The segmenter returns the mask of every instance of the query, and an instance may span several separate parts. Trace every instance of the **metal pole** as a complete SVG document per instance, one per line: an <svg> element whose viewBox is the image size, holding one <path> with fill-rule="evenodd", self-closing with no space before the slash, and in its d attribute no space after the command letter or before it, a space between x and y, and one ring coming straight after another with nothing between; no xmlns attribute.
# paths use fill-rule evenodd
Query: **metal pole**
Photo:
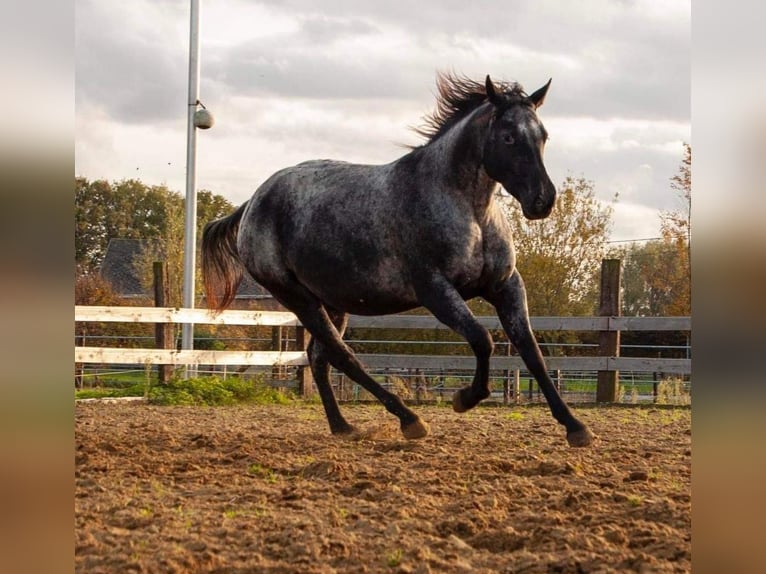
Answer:
<svg viewBox="0 0 766 574"><path fill-rule="evenodd" d="M197 202L196 193L196 130L194 118L199 98L199 73L200 69L199 46L199 0L190 0L190 41L189 64L189 83L187 107L187 154L184 253L183 307L193 308L195 302L196 223ZM190 323L182 324L182 349L193 349L193 333L194 325ZM185 375L190 376L188 366Z"/></svg>

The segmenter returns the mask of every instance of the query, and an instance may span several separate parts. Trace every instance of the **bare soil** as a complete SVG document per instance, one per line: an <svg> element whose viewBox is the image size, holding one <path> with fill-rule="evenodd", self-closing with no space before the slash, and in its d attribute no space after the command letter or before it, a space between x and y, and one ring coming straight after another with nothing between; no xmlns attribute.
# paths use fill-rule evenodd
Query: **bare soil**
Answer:
<svg viewBox="0 0 766 574"><path fill-rule="evenodd" d="M418 442L402 439L396 420L379 405L344 405L343 410L361 432L354 438L331 437L320 405L214 407L157 407L139 403L95 402L76 405L75 563L77 572L197 572L322 573L395 572L399 573L516 572L689 572L691 567L691 411L687 408L637 407L577 407L577 413L600 438L589 449L568 448L563 430L544 407L481 407L460 416L447 407L415 407L433 433Z"/></svg>

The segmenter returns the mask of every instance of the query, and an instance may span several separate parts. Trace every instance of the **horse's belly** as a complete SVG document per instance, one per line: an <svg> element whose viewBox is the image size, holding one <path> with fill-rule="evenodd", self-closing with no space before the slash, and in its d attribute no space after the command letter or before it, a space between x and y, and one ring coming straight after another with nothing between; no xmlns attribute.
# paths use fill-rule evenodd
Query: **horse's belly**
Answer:
<svg viewBox="0 0 766 574"><path fill-rule="evenodd" d="M304 277L302 279L310 290L316 294L324 303L336 309L355 314L366 315L379 315L399 312L419 306L413 287L399 274L383 275L356 270L348 270L344 273L337 269L333 281L327 280L325 276L320 278Z"/></svg>

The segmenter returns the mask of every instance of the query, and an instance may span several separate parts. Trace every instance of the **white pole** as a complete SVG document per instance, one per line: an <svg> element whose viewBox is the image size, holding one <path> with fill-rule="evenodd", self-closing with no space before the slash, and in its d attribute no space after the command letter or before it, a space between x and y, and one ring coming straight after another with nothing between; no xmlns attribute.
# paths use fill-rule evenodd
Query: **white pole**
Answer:
<svg viewBox="0 0 766 574"><path fill-rule="evenodd" d="M189 82L187 108L187 152L184 255L183 307L194 308L195 302L196 225L197 200L196 187L196 130L194 118L199 98L199 74L200 70L199 29L199 0L191 0L190 22ZM190 323L182 324L182 350L193 349L193 333L194 325ZM188 366L185 375L190 376Z"/></svg>

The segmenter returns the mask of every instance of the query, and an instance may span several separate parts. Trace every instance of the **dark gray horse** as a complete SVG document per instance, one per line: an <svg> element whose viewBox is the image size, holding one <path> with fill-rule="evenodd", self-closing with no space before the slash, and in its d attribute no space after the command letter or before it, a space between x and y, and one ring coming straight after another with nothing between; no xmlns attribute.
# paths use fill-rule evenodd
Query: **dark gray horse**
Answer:
<svg viewBox="0 0 766 574"><path fill-rule="evenodd" d="M299 319L312 336L307 352L310 365L333 434L348 433L354 430L341 413L328 380L331 364L378 398L400 420L402 433L410 440L428 435L428 426L396 396L372 379L342 338L349 314L378 315L395 313L422 306L468 341L478 361L473 382L454 395L453 410L464 413L489 396L489 366L494 342L464 301L481 296L495 307L505 331L544 393L555 419L565 426L570 446L587 446L594 438L587 426L575 418L554 387L529 323L524 284L516 268L511 231L494 198L498 183L520 202L525 217L535 220L550 215L557 193L543 166L543 150L547 134L535 111L544 101L550 82L528 96L516 82L494 85L488 75L484 84L448 75L439 75L437 108L419 132L429 140L390 164L375 166L324 160L310 161L278 171L259 187L250 200L227 217L207 224L203 234L203 274L208 307L223 310L233 299L244 269Z"/></svg>

